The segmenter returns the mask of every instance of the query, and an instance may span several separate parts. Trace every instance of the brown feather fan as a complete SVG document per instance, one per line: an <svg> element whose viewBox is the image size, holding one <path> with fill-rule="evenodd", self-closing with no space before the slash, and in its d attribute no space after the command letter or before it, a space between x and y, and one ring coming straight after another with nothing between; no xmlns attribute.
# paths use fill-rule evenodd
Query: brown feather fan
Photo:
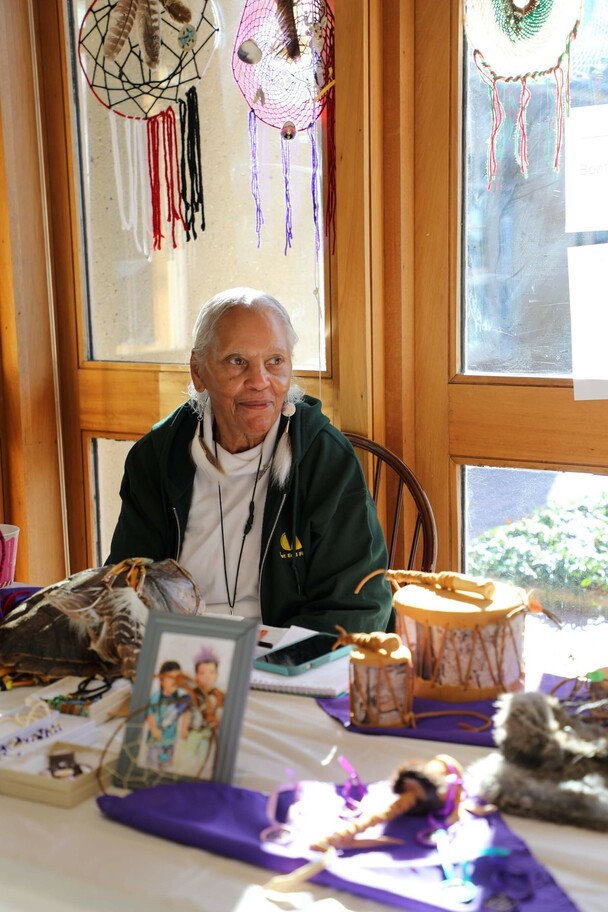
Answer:
<svg viewBox="0 0 608 912"><path fill-rule="evenodd" d="M135 17L139 4L139 0L118 0L111 12L108 30L104 42L104 56L109 60L115 60L120 53L132 30Z"/></svg>
<svg viewBox="0 0 608 912"><path fill-rule="evenodd" d="M294 0L276 0L277 14L277 20L283 34L285 42L285 52L289 59L297 59L300 55L300 48L296 25L294 9Z"/></svg>
<svg viewBox="0 0 608 912"><path fill-rule="evenodd" d="M58 677L71 674L86 676L93 674L133 677L149 611L199 614L200 594L192 577L173 560L156 562L143 558L133 558L116 565L87 569L37 592L16 608L0 626L0 665L15 671Z"/></svg>

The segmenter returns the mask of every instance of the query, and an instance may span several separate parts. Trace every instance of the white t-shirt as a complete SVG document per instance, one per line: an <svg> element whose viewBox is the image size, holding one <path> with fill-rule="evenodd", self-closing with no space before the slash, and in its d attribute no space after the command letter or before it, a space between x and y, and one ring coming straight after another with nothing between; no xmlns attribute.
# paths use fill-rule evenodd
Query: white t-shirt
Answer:
<svg viewBox="0 0 608 912"><path fill-rule="evenodd" d="M231 454L212 440L213 417L209 404L205 410L203 425L204 440L211 453L216 454L223 473L218 471L208 459L198 438L198 428L191 444L191 452L196 468L192 500L179 561L195 579L205 603L205 612L260 618L259 585L259 566L261 546L262 521L272 458L280 417L273 425L262 444L241 453ZM254 520L250 532L243 538L244 529L249 516L249 506L254 492ZM223 544L220 517L223 521ZM256 485L258 466L260 470Z"/></svg>

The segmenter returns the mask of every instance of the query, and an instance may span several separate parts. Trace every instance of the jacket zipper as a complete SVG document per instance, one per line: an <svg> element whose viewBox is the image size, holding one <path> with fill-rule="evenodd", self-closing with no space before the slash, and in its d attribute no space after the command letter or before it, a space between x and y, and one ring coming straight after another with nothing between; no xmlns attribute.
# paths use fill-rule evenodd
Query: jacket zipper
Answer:
<svg viewBox="0 0 608 912"><path fill-rule="evenodd" d="M177 530L177 550L175 556L175 560L178 561L181 548L181 531L179 519L176 507L174 507L172 508L176 524Z"/></svg>
<svg viewBox="0 0 608 912"><path fill-rule="evenodd" d="M258 580L260 588L260 595L261 593L261 585L262 575L271 540L275 530L282 509L286 499L287 493L284 493L276 514L274 522L268 536L261 563Z"/></svg>

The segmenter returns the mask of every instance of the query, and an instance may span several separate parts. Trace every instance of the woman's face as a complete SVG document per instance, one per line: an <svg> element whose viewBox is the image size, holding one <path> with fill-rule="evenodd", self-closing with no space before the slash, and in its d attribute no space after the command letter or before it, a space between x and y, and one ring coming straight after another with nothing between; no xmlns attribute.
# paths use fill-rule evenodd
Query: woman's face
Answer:
<svg viewBox="0 0 608 912"><path fill-rule="evenodd" d="M286 328L280 317L269 309L254 310L236 307L224 314L216 324L214 338L203 359L199 362L193 352L190 365L193 383L198 392L206 389L210 398L216 423L216 439L223 448L232 453L247 450L261 443L281 412L291 382L292 364Z"/></svg>

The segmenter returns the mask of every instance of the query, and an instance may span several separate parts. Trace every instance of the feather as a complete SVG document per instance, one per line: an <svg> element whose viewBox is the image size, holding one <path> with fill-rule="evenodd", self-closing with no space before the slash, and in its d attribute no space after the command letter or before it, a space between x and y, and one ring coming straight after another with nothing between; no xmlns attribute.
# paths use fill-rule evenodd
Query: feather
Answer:
<svg viewBox="0 0 608 912"><path fill-rule="evenodd" d="M45 599L45 603L67 615L74 621L83 624L91 624L97 620L97 614L93 604L103 591L96 592L94 597L91 589L79 593L69 592L64 589L58 588L49 592Z"/></svg>
<svg viewBox="0 0 608 912"><path fill-rule="evenodd" d="M145 64L151 69L157 69L160 61L161 31L161 5L160 0L139 0L139 7L138 11L140 34L140 44Z"/></svg>
<svg viewBox="0 0 608 912"><path fill-rule="evenodd" d="M51 585L38 594L39 601L67 615L73 620L82 624L90 624L97 616L95 610L96 603L106 590L103 584L104 568L90 568L76 573L67 579Z"/></svg>
<svg viewBox="0 0 608 912"><path fill-rule="evenodd" d="M98 616L101 626L90 630L90 648L106 661L114 661L120 656L122 661L127 655L138 654L149 613L146 607L133 589L127 587L107 594L106 599L98 602Z"/></svg>
<svg viewBox="0 0 608 912"><path fill-rule="evenodd" d="M103 48L104 56L113 62L120 53L132 30L136 12L139 4L139 0L118 0L110 14L108 29L104 41Z"/></svg>
<svg viewBox="0 0 608 912"><path fill-rule="evenodd" d="M68 616L67 621L67 629L75 642L83 644L87 649L90 641L88 629L80 620L76 620Z"/></svg>
<svg viewBox="0 0 608 912"><path fill-rule="evenodd" d="M111 567L105 566L81 571L62 581L38 591L11 612L11 616L0 625L0 664L20 670L57 677L73 674L84 676L101 673L133 678L149 610L197 614L200 606L200 593L192 577L172 559L156 563L146 558L131 558Z"/></svg>
<svg viewBox="0 0 608 912"><path fill-rule="evenodd" d="M272 463L271 473L273 480L278 487L283 490L286 488L292 466L292 447L289 433L290 417L288 417L287 423L275 450Z"/></svg>
<svg viewBox="0 0 608 912"><path fill-rule="evenodd" d="M189 8L178 0L161 0L162 5L167 12L175 21L183 24L191 22L191 12Z"/></svg>
<svg viewBox="0 0 608 912"><path fill-rule="evenodd" d="M283 35L285 43L285 51L289 59L297 59L300 55L300 48L296 25L294 9L294 0L276 0L277 16L277 20Z"/></svg>

